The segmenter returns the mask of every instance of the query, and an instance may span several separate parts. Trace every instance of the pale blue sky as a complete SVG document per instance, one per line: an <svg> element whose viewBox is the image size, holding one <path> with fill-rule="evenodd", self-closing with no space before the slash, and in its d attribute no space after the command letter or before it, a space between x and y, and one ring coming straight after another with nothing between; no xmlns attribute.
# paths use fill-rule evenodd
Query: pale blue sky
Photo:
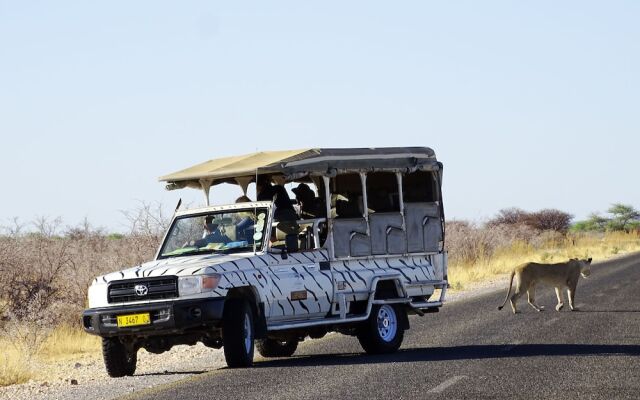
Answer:
<svg viewBox="0 0 640 400"><path fill-rule="evenodd" d="M40 215L61 217L70 225L87 217L95 224L121 231L125 221L119 211L134 208L138 200L163 202L171 210L178 198L200 204L202 195L194 190L166 192L157 177L208 159L260 150L311 147L429 146L445 164L445 207L448 218L483 220L504 207L517 206L531 210L554 206L582 218L592 211L604 210L614 201L640 206L637 159L640 147L640 1L594 1L298 2L188 2L130 1L124 2L0 1L0 120L2 192L0 223L16 216L26 221ZM236 192L214 191L221 200L232 200Z"/></svg>

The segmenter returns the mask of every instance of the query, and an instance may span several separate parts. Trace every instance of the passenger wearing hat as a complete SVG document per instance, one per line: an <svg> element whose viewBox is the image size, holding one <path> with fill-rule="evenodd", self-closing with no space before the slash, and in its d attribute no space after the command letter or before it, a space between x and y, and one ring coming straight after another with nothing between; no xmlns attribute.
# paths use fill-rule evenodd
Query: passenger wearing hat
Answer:
<svg viewBox="0 0 640 400"><path fill-rule="evenodd" d="M258 201L272 201L275 208L274 213L274 221L279 223L277 229L287 234L298 234L299 228L296 222L297 218L297 214L286 190L283 185L272 185L270 177L264 175L260 175L257 180L256 185Z"/></svg>
<svg viewBox="0 0 640 400"><path fill-rule="evenodd" d="M301 218L315 218L319 216L319 211L320 207L319 200L315 195L314 191L305 183L300 183L297 187L292 189L292 192L296 195L296 199L301 206L300 210Z"/></svg>

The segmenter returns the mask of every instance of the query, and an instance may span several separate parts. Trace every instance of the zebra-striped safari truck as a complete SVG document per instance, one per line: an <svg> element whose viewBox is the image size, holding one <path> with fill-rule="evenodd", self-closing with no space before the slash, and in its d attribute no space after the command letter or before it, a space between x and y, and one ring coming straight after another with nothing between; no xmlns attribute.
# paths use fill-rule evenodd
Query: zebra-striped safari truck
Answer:
<svg viewBox="0 0 640 400"><path fill-rule="evenodd" d="M254 346L263 357L285 357L293 355L300 341L309 338L320 338L332 331L357 337L366 353L387 353L397 351L409 326L408 315L437 312L443 303L447 286L447 257L444 247L444 216L442 198L442 165L429 147L389 148L313 149L265 152L211 160L160 178L171 189L194 188L204 191L207 206L183 211L179 205L154 260L96 278L88 289L89 307L82 316L86 332L101 336L106 371L114 378L135 373L138 349L160 354L175 345L201 342L208 347L223 349L228 367L247 367L253 364ZM240 198L232 205L210 205L210 189L222 183L237 185Z"/></svg>

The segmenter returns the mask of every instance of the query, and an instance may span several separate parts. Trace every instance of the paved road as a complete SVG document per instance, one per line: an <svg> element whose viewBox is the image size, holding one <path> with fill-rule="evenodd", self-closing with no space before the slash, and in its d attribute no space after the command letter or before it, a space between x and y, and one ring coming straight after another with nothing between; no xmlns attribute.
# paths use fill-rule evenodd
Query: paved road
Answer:
<svg viewBox="0 0 640 400"><path fill-rule="evenodd" d="M294 357L287 359L258 360L254 368L242 370L221 369L184 381L138 394L136 398L155 399L416 399L458 398L477 399L547 398L566 399L640 399L640 256L593 266L591 279L579 282L576 301L581 308L580 312L554 311L555 295L552 288L538 289L539 302L549 310L538 313L521 300L521 313L515 316L506 308L499 312L495 307L502 301L505 291L493 292L479 297L445 305L440 313L411 318L412 325L399 352L389 356L370 356L362 354L357 339L340 335L332 335L321 340L304 342Z"/></svg>

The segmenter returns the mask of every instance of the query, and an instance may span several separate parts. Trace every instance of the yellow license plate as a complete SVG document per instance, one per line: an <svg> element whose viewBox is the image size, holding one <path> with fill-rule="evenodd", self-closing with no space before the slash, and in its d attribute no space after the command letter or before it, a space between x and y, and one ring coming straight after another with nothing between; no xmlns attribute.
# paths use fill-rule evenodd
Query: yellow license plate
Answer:
<svg viewBox="0 0 640 400"><path fill-rule="evenodd" d="M136 314L117 316L117 327L124 327L144 325L148 325L151 323L150 318L150 313L143 313L139 314Z"/></svg>

